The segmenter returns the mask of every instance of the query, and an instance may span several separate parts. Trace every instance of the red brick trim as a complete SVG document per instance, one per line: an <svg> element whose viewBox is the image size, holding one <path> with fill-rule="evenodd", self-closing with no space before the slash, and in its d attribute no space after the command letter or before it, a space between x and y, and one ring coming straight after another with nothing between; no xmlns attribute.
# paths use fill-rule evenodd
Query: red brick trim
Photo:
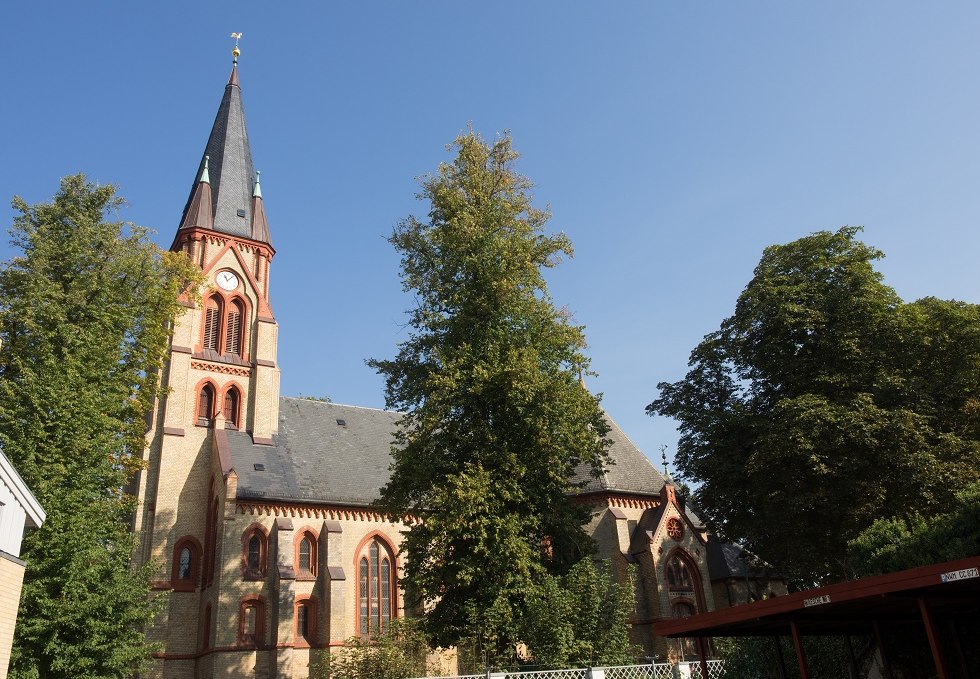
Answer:
<svg viewBox="0 0 980 679"><path fill-rule="evenodd" d="M263 359L256 359L255 363L257 366L270 367L276 368L276 362Z"/></svg>
<svg viewBox="0 0 980 679"><path fill-rule="evenodd" d="M317 616L318 606L317 599L312 595L297 595L294 604L294 640L293 647L298 648L308 648L317 646ZM307 608L306 613L307 633L307 637L303 636L299 628L299 613L300 607L305 605Z"/></svg>
<svg viewBox="0 0 980 679"><path fill-rule="evenodd" d="M315 530L308 526L304 526L294 533L294 571L296 575L296 580L301 581L308 581L316 579L318 567L319 549L319 535ZM304 538L308 538L310 542L310 570L304 571L300 566L300 546Z"/></svg>
<svg viewBox="0 0 980 679"><path fill-rule="evenodd" d="M347 520L397 523L395 519L374 509L363 507L347 507L324 505L310 505L298 503L276 502L248 499L239 499L236 505L236 512L241 514L295 517L334 520L340 521ZM407 523L411 523L411 516L402 520Z"/></svg>
<svg viewBox="0 0 980 679"><path fill-rule="evenodd" d="M180 538L176 543L173 549L172 555L171 584L174 591L194 591L199 583L203 553L200 543L194 536L187 535ZM179 565L180 555L184 548L189 549L190 561L190 568L189 577L185 579L179 579Z"/></svg>
<svg viewBox="0 0 980 679"><path fill-rule="evenodd" d="M238 625L238 632L237 641L239 648L260 648L264 646L265 634L266 600L260 595L249 594L242 597L239 604ZM255 629L254 640L247 640L245 627L246 619L246 610L251 607L255 607Z"/></svg>
<svg viewBox="0 0 980 679"><path fill-rule="evenodd" d="M184 346L176 345L171 345L172 352L177 353L192 354L193 352L192 348Z"/></svg>
<svg viewBox="0 0 980 679"><path fill-rule="evenodd" d="M615 507L635 509L646 509L658 507L661 503L661 497L637 496L614 493L591 493L577 495L571 498L574 503L579 504L590 504L609 507Z"/></svg>
<svg viewBox="0 0 980 679"><path fill-rule="evenodd" d="M243 580L263 580L267 574L269 533L267 527L257 522L252 524L243 532L242 539L242 553L241 572ZM250 570L248 565L249 545L251 538L256 535L260 538L259 558L259 565L258 570Z"/></svg>
<svg viewBox="0 0 980 679"><path fill-rule="evenodd" d="M165 435L178 436L185 436L185 431L183 428L173 427L163 427L163 432Z"/></svg>
<svg viewBox="0 0 980 679"><path fill-rule="evenodd" d="M260 315L256 318L260 322L275 324L276 322L275 318L271 316Z"/></svg>
<svg viewBox="0 0 980 679"><path fill-rule="evenodd" d="M253 435L252 440L253 440L253 444L258 445L266 445L270 446L273 445L273 441L271 437L261 437Z"/></svg>

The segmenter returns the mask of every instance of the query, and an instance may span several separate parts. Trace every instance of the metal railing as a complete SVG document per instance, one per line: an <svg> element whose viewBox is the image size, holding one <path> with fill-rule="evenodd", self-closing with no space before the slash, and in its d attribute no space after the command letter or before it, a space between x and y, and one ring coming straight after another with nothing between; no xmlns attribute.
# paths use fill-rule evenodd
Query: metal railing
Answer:
<svg viewBox="0 0 980 679"><path fill-rule="evenodd" d="M674 666L669 663L659 663L624 666L553 670L517 671L504 671L436 678L430 677L424 679L675 679L678 675L682 679L722 679L724 672L722 660L707 660L708 677L703 676L701 664L697 661L680 663L677 667L678 674L674 674Z"/></svg>

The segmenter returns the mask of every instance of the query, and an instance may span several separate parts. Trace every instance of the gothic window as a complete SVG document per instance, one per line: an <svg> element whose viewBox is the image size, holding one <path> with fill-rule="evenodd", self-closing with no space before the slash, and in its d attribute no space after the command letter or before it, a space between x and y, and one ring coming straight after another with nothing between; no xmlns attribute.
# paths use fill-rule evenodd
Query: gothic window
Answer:
<svg viewBox="0 0 980 679"><path fill-rule="evenodd" d="M358 631L361 636L370 636L384 631L394 616L393 606L395 587L393 569L393 557L390 548L378 538L373 538L362 551L358 564Z"/></svg>
<svg viewBox="0 0 980 679"><path fill-rule="evenodd" d="M238 429L239 425L240 395L238 389L234 387L230 387L225 393L222 412L225 422L225 427L231 429Z"/></svg>
<svg viewBox="0 0 980 679"><path fill-rule="evenodd" d="M308 531L303 531L299 536L299 541L296 548L296 573L298 578L311 578L316 576L317 566L317 539L315 535Z"/></svg>
<svg viewBox="0 0 980 679"><path fill-rule="evenodd" d="M266 534L260 526L254 525L245 532L242 539L243 549L243 578L247 580L258 580L265 577L267 570L267 547L268 543Z"/></svg>
<svg viewBox="0 0 980 679"><path fill-rule="evenodd" d="M239 616L239 629L238 642L240 646L260 646L263 640L265 609L264 603L261 598L252 597L242 601Z"/></svg>
<svg viewBox="0 0 980 679"><path fill-rule="evenodd" d="M189 580L191 575L192 559L190 548L185 546L180 552L178 564L178 571L177 580Z"/></svg>
<svg viewBox="0 0 980 679"><path fill-rule="evenodd" d="M315 643L316 631L316 601L312 598L306 598L297 602L296 607L296 630L295 639L301 644L312 645Z"/></svg>
<svg viewBox="0 0 980 679"><path fill-rule="evenodd" d="M695 590L694 582L690 567L687 561L681 555L677 551L666 564L666 578L669 592L688 592L693 593Z"/></svg>
<svg viewBox="0 0 980 679"><path fill-rule="evenodd" d="M221 300L216 296L210 296L205 303L205 311L203 335L203 349L219 352L221 321Z"/></svg>
<svg viewBox="0 0 980 679"><path fill-rule="evenodd" d="M201 552L198 541L190 536L185 536L176 543L173 553L172 580L171 586L177 591L192 591L197 587L199 570L201 558Z"/></svg>
<svg viewBox="0 0 980 679"><path fill-rule="evenodd" d="M209 426L214 415L214 411L215 391L213 386L209 384L205 384L201 389L198 401L198 425L203 426Z"/></svg>
<svg viewBox="0 0 980 679"><path fill-rule="evenodd" d="M243 322L245 318L245 313L243 303L238 300L234 300L229 306L226 322L226 333L224 349L224 354L235 354L241 357L242 353Z"/></svg>

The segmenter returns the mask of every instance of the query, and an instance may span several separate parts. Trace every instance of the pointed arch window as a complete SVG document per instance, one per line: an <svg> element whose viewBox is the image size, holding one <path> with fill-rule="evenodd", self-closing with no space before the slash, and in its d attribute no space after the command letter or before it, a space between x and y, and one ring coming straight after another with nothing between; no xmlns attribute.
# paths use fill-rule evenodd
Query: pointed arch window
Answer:
<svg viewBox="0 0 980 679"><path fill-rule="evenodd" d="M173 553L172 578L171 585L175 591L192 591L197 587L198 583L202 554L199 543L192 536L185 536L176 543Z"/></svg>
<svg viewBox="0 0 980 679"><path fill-rule="evenodd" d="M243 549L242 561L243 565L242 575L245 580L260 580L266 577L268 557L268 541L267 534L261 526L257 524L249 528L243 535L242 541Z"/></svg>
<svg viewBox="0 0 980 679"><path fill-rule="evenodd" d="M315 644L316 639L317 601L312 597L307 597L296 601L295 616L296 625L295 638L298 644L302 646L307 645L311 646Z"/></svg>
<svg viewBox="0 0 980 679"><path fill-rule="evenodd" d="M213 386L209 384L205 384L200 390L198 402L198 426L210 426L214 415L215 391Z"/></svg>
<svg viewBox="0 0 980 679"><path fill-rule="evenodd" d="M222 412L225 423L225 427L231 429L239 429L240 394L237 388L232 386L225 392Z"/></svg>
<svg viewBox="0 0 980 679"><path fill-rule="evenodd" d="M205 311L203 335L203 349L219 352L222 309L221 300L216 296L210 296L205 303Z"/></svg>
<svg viewBox="0 0 980 679"><path fill-rule="evenodd" d="M242 355L242 343L244 331L245 309L241 301L236 299L229 306L226 322L224 353L229 354Z"/></svg>
<svg viewBox="0 0 980 679"><path fill-rule="evenodd" d="M238 642L239 646L254 647L261 646L264 638L265 618L265 602L259 597L252 597L244 599L241 603L239 614L239 627Z"/></svg>
<svg viewBox="0 0 980 679"><path fill-rule="evenodd" d="M358 631L361 636L370 636L383 632L388 626L394 615L395 587L393 567L394 560L392 552L388 546L378 538L373 538L362 551L358 564Z"/></svg>
<svg viewBox="0 0 980 679"><path fill-rule="evenodd" d="M317 536L309 530L305 530L299 534L296 546L296 565L295 569L297 579L312 579L316 577L318 561L317 542Z"/></svg>
<svg viewBox="0 0 980 679"><path fill-rule="evenodd" d="M689 592L693 593L695 590L694 581L688 563L681 557L679 553L675 553L673 557L669 560L666 566L666 577L669 591L674 592Z"/></svg>

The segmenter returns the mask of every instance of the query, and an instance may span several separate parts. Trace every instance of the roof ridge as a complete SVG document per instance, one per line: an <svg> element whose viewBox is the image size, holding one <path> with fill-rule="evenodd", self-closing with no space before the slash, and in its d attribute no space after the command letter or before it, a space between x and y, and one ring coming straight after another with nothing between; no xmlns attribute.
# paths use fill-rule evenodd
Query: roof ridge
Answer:
<svg viewBox="0 0 980 679"><path fill-rule="evenodd" d="M280 396L281 400L303 401L321 404L325 406L338 406L357 409L366 410L395 414L404 415L405 413L401 411L391 410L367 406L363 406L352 404L348 404L331 401L324 401L314 397L292 396Z"/></svg>

